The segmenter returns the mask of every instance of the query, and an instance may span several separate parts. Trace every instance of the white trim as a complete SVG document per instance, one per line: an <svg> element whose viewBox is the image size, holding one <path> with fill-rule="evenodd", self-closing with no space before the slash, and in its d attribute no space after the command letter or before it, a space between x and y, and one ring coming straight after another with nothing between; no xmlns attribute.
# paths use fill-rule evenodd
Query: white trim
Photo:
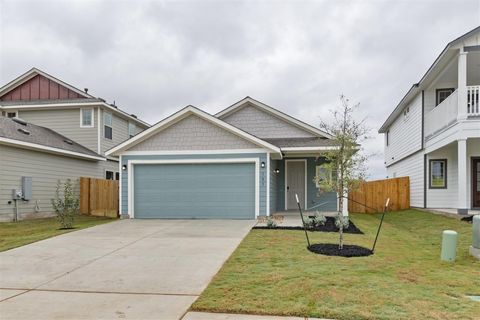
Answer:
<svg viewBox="0 0 480 320"><path fill-rule="evenodd" d="M25 110L34 109L47 109L66 108L70 107L71 108L87 107L91 106L92 107L96 107L100 106L108 109L112 112L120 114L122 117L127 118L131 121L135 121L145 127L149 128L151 125L139 119L132 116L127 113L104 102L99 101L93 102L78 102L60 103L56 103L29 105L2 105L0 100L0 105L4 110L15 109L27 109Z"/></svg>
<svg viewBox="0 0 480 320"><path fill-rule="evenodd" d="M338 148L339 147L333 146L320 146L316 147L289 147L281 148L282 151L288 152L292 152L299 151L297 152L313 151L317 151L334 150Z"/></svg>
<svg viewBox="0 0 480 320"><path fill-rule="evenodd" d="M95 121L95 116L94 109L93 107L91 108L80 108L80 128L92 128L96 125L94 125ZM91 124L89 125L84 125L83 122L83 111L85 110L90 110L91 112Z"/></svg>
<svg viewBox="0 0 480 320"><path fill-rule="evenodd" d="M120 154L125 155L177 155L198 154L245 154L252 153L252 154L261 153L262 154L268 151L264 149L220 149L218 150L179 150L157 151L125 151Z"/></svg>
<svg viewBox="0 0 480 320"><path fill-rule="evenodd" d="M284 188L284 194L285 198L284 202L285 210L288 210L288 199L287 192L288 172L288 162L304 162L304 168L305 168L304 172L305 176L304 175L305 180L304 191L304 210L308 209L307 208L307 159L285 159L285 167Z"/></svg>
<svg viewBox="0 0 480 320"><path fill-rule="evenodd" d="M270 173L271 175L270 168L270 153L267 153L266 166L266 170L267 174L266 179L266 216L270 216Z"/></svg>
<svg viewBox="0 0 480 320"><path fill-rule="evenodd" d="M197 116L218 126L244 139L281 155L281 150L277 147L246 132L239 129L203 111L192 106L188 106L183 109L164 119L153 126L136 135L136 136L123 142L107 151L106 155L116 154L125 150L126 148L131 147L149 138L158 132L192 114Z"/></svg>
<svg viewBox="0 0 480 320"><path fill-rule="evenodd" d="M97 110L97 114L98 122L97 120L98 128L97 141L97 145L98 153L101 154L101 129L102 127L101 122L102 124L101 117L101 108L98 107Z"/></svg>
<svg viewBox="0 0 480 320"><path fill-rule="evenodd" d="M8 138L0 137L0 143L22 147L27 149L31 149L44 151L52 153L65 155L74 157L87 159L91 160L106 161L106 159L102 157L94 156L62 149L37 144Z"/></svg>
<svg viewBox="0 0 480 320"><path fill-rule="evenodd" d="M15 113L15 117L14 115L15 118L19 118L18 114L18 110L6 110L5 113L5 117L12 119L11 117L8 117L8 113Z"/></svg>
<svg viewBox="0 0 480 320"><path fill-rule="evenodd" d="M134 218L134 185L133 181L135 165L140 164L185 164L198 163L202 164L211 163L255 163L255 218L259 217L260 201L260 186L259 182L260 170L260 162L259 158L233 158L231 159L173 159L151 160L128 160L127 162L128 192L127 190L128 198L128 214L130 218Z"/></svg>
<svg viewBox="0 0 480 320"><path fill-rule="evenodd" d="M269 113L288 122L309 132L320 136L328 138L332 138L332 136L325 132L306 123L286 114L250 97L247 97L227 108L215 114L216 117L221 118L228 115L233 113L237 108L241 108L247 103L253 104L255 106L260 108Z"/></svg>
<svg viewBox="0 0 480 320"><path fill-rule="evenodd" d="M119 215L121 218L122 212L122 170L122 157L120 154L119 161L119 198Z"/></svg>

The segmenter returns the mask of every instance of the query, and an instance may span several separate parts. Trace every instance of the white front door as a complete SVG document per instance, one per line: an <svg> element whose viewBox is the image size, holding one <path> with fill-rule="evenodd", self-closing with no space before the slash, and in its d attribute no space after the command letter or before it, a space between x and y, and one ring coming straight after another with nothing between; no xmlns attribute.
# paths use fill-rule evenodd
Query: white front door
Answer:
<svg viewBox="0 0 480 320"><path fill-rule="evenodd" d="M296 209L298 208L295 197L297 193L302 209L305 209L306 183L306 159L294 160L286 160L286 184L285 182L286 190L286 203L285 205L287 210L292 209Z"/></svg>

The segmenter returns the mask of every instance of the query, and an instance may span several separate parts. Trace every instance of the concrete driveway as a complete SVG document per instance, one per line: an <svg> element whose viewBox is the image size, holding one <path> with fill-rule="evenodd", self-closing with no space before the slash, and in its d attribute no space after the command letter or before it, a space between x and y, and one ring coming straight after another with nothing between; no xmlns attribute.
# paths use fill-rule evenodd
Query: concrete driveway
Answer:
<svg viewBox="0 0 480 320"><path fill-rule="evenodd" d="M255 221L227 220L122 220L56 237L15 249L0 253L0 319L180 319L208 284L253 225Z"/></svg>

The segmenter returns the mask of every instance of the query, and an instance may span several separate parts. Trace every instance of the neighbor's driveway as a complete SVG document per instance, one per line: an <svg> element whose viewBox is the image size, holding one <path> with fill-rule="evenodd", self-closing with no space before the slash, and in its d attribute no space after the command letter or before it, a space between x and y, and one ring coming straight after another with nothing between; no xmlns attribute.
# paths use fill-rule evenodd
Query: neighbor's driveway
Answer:
<svg viewBox="0 0 480 320"><path fill-rule="evenodd" d="M253 225L255 221L223 220L123 220L63 235L0 253L0 319L179 319L203 290Z"/></svg>

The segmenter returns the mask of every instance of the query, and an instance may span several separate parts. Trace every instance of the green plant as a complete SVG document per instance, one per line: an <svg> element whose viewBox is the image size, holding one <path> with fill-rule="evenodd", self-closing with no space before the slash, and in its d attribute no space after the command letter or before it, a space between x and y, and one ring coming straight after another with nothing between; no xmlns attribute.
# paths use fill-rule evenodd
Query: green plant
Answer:
<svg viewBox="0 0 480 320"><path fill-rule="evenodd" d="M348 216L342 217L344 218L339 218L339 216L338 215L335 219L335 226L340 229L340 228L345 229L347 229L349 226L349 220Z"/></svg>
<svg viewBox="0 0 480 320"><path fill-rule="evenodd" d="M268 218L266 224L267 228L271 228L272 229L277 227L277 225L275 221L271 218Z"/></svg>
<svg viewBox="0 0 480 320"><path fill-rule="evenodd" d="M321 226L325 225L327 219L326 219L325 215L321 213L318 211L317 210L314 218L317 226Z"/></svg>
<svg viewBox="0 0 480 320"><path fill-rule="evenodd" d="M71 180L72 179L67 179L64 184L59 180L58 180L56 189L55 198L51 200L52 206L56 213L57 219L60 225L60 229L69 229L73 227L74 218L79 212L79 199L74 189L74 185Z"/></svg>

